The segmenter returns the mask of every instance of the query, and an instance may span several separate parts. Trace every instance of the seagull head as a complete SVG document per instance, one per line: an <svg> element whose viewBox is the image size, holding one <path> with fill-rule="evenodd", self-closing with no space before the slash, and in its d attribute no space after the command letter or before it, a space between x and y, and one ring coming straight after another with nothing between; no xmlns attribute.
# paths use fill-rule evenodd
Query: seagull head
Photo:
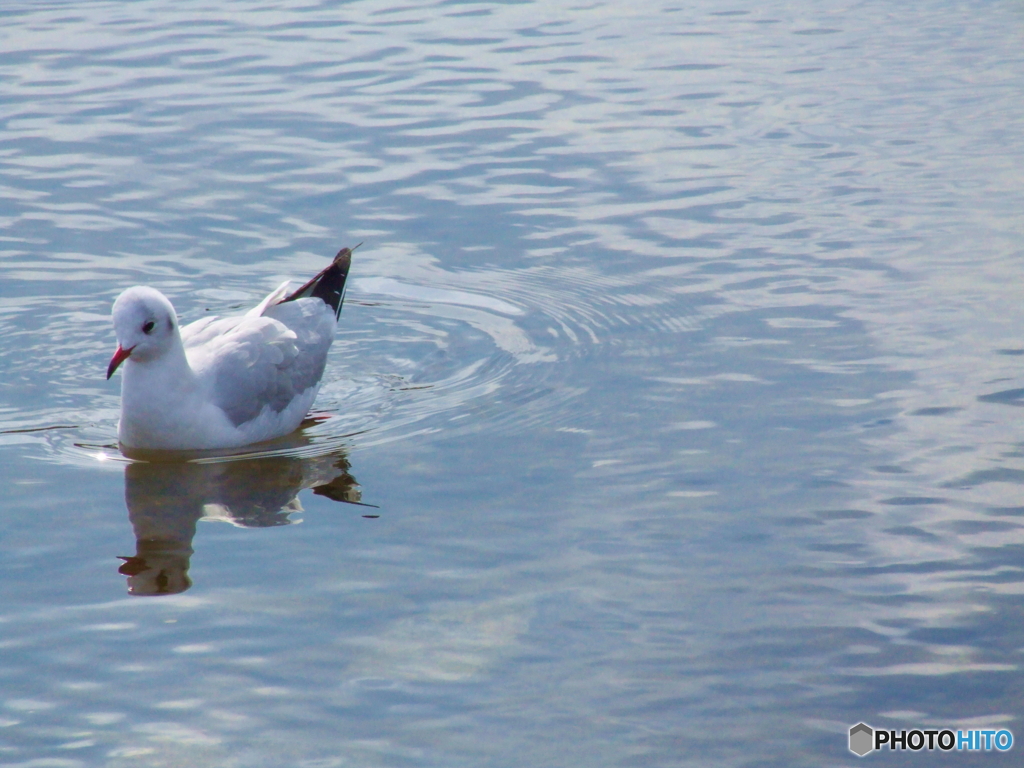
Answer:
<svg viewBox="0 0 1024 768"><path fill-rule="evenodd" d="M175 311L169 300L162 293L150 287L136 286L126 290L114 301L112 315L118 346L110 362L107 373L108 380L121 363L130 357L133 361L144 362L158 358L171 348L177 332L177 323Z"/></svg>

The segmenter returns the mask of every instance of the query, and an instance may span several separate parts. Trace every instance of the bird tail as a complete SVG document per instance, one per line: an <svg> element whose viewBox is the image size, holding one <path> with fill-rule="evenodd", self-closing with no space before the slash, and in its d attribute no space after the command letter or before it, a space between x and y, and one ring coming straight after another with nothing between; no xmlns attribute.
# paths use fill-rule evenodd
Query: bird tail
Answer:
<svg viewBox="0 0 1024 768"><path fill-rule="evenodd" d="M346 283L351 263L352 251L363 243L361 243L351 248L345 247L338 252L331 264L302 286L282 300L281 303L307 297L320 298L334 310L336 317L340 315L343 302Z"/></svg>

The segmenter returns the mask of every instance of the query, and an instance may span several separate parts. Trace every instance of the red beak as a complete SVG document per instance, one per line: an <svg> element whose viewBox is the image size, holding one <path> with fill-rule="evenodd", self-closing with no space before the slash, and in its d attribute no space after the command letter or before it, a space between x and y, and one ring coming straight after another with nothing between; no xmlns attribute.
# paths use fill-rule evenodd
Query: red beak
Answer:
<svg viewBox="0 0 1024 768"><path fill-rule="evenodd" d="M121 363L129 357L134 347L134 346L125 351L119 344L111 360L107 370L107 374L106 378L109 380Z"/></svg>

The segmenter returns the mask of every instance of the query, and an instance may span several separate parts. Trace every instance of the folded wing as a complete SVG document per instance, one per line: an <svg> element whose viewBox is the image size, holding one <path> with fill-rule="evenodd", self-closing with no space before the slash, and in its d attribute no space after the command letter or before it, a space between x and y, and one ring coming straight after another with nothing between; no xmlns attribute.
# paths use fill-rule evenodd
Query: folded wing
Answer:
<svg viewBox="0 0 1024 768"><path fill-rule="evenodd" d="M306 298L265 307L262 316L203 319L182 330L182 338L191 367L210 389L211 400L222 409L235 426L251 421L267 408L279 413L310 389L318 387L335 332L336 318L333 309L318 298Z"/></svg>
<svg viewBox="0 0 1024 768"><path fill-rule="evenodd" d="M350 248L342 248L331 264L294 292L288 293L287 283L281 285L252 310L242 317L202 319L182 329L181 336L191 367L210 392L210 397L236 427L253 420L267 409L280 413L297 401L305 401L307 409L319 386L343 301L352 252Z"/></svg>

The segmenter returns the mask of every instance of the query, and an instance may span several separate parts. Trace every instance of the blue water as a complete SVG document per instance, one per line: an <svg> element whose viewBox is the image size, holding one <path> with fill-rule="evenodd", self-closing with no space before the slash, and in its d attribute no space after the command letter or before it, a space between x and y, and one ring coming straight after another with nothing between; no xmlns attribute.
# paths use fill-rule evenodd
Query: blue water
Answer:
<svg viewBox="0 0 1024 768"><path fill-rule="evenodd" d="M1024 303L1020 299L1024 197L1024 13L1016 3L553 3L204 3L12 2L0 14L0 367L0 766L31 766L816 766L854 763L846 731L860 720L879 728L1007 728L1023 740ZM312 426L288 440L227 461L129 463L117 449L118 382L103 379L114 344L109 305L125 286L149 283L169 295L184 321L247 309L284 279L310 277L342 246L362 242ZM949 756L959 766L1015 763L1014 749ZM880 766L941 758L884 751L865 758Z"/></svg>

